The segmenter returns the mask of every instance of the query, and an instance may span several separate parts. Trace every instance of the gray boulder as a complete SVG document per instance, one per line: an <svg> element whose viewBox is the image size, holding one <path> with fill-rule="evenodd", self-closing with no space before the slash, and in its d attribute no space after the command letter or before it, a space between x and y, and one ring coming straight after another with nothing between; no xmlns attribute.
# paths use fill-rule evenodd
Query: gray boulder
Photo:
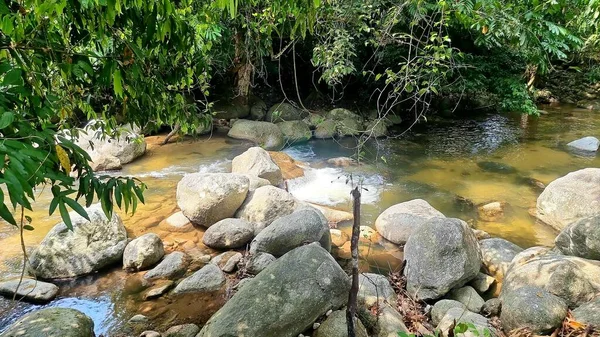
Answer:
<svg viewBox="0 0 600 337"><path fill-rule="evenodd" d="M469 286L465 286L460 288L454 289L448 294L448 298L462 303L466 306L468 310L477 313L479 313L485 302L481 296L477 292L473 287Z"/></svg>
<svg viewBox="0 0 600 337"><path fill-rule="evenodd" d="M357 136L361 134L364 130L363 126L359 120L351 118L347 118L342 120L336 121L337 125L336 129L337 131L337 135L341 137L348 136Z"/></svg>
<svg viewBox="0 0 600 337"><path fill-rule="evenodd" d="M437 326L448 311L452 308L458 308L462 311L466 311L468 310L464 304L458 301L449 299L443 299L436 302L433 306L430 314L433 325Z"/></svg>
<svg viewBox="0 0 600 337"><path fill-rule="evenodd" d="M242 219L229 218L227 219L223 219L207 229L203 237L203 242L206 246L217 249L229 249L242 247L252 239L254 235L254 228L252 224L247 221Z"/></svg>
<svg viewBox="0 0 600 337"><path fill-rule="evenodd" d="M347 109L341 108L336 108L331 110L326 114L326 118L332 120L341 121L347 119L353 119L362 122L362 117Z"/></svg>
<svg viewBox="0 0 600 337"><path fill-rule="evenodd" d="M267 107L265 102L259 99L256 99L251 106L250 113L250 117L251 119L259 121L264 120L267 111Z"/></svg>
<svg viewBox="0 0 600 337"><path fill-rule="evenodd" d="M349 278L329 253L318 244L314 243L293 249L270 265L245 285L216 313L212 316L199 333L198 337L227 337L231 336L262 337L296 337L306 329L329 310L339 308L347 302L350 284Z"/></svg>
<svg viewBox="0 0 600 337"><path fill-rule="evenodd" d="M263 186L271 185L271 183L269 180L255 176L251 174L242 174L245 176L249 179L249 192L251 192Z"/></svg>
<svg viewBox="0 0 600 337"><path fill-rule="evenodd" d="M541 288L533 286L525 286L507 293L503 297L503 304L500 318L504 329L508 333L519 328L530 328L534 334L546 334L561 326L567 314L568 308L566 303L560 298L552 294Z"/></svg>
<svg viewBox="0 0 600 337"><path fill-rule="evenodd" d="M273 185L280 185L283 181L282 173L280 169L271 158L267 151L259 147L252 147L232 160L232 173L249 174L268 180Z"/></svg>
<svg viewBox="0 0 600 337"><path fill-rule="evenodd" d="M464 333L455 335L456 337L460 337L464 336L467 337L484 335L486 330L491 336L494 336L493 329L486 318L479 314L468 311L468 310L454 307L448 310L437 326L436 330L440 331L441 335L445 337L449 335L449 331L455 324L464 323L473 325L477 331L477 335L470 331Z"/></svg>
<svg viewBox="0 0 600 337"><path fill-rule="evenodd" d="M320 325L313 335L313 337L347 337L348 335L347 327L346 310L338 310L331 313ZM355 323L355 331L356 337L368 337L366 329L362 323L358 318Z"/></svg>
<svg viewBox="0 0 600 337"><path fill-rule="evenodd" d="M483 266L488 274L495 277L498 282L502 282L513 259L517 254L523 251L523 249L516 245L506 240L498 238L492 238L479 241L482 257Z"/></svg>
<svg viewBox="0 0 600 337"><path fill-rule="evenodd" d="M164 333L163 332L162 337L195 337L201 329L195 324L184 324L182 325L174 326L170 328Z"/></svg>
<svg viewBox="0 0 600 337"><path fill-rule="evenodd" d="M600 168L587 168L578 171L572 172L550 183L537 199L537 217L545 223L560 231L570 224L585 218L600 215Z"/></svg>
<svg viewBox="0 0 600 337"><path fill-rule="evenodd" d="M380 138L380 137L384 137L388 135L388 128L386 124L383 120L374 120L368 124L366 128L365 133L371 137Z"/></svg>
<svg viewBox="0 0 600 337"><path fill-rule="evenodd" d="M258 274L265 269L272 263L278 259L272 255L268 253L257 253L251 255L246 263L246 272L254 275Z"/></svg>
<svg viewBox="0 0 600 337"><path fill-rule="evenodd" d="M231 101L220 101L215 103L212 108L213 112L213 117L217 119L227 119L225 120L244 118L250 115L250 107L239 100L233 100Z"/></svg>
<svg viewBox="0 0 600 337"><path fill-rule="evenodd" d="M327 222L323 215L319 211L312 209L300 209L289 215L281 217L273 222L255 237L250 246L250 253L254 254L258 252L268 253L278 257L306 243L317 242L329 252L331 248L331 239Z"/></svg>
<svg viewBox="0 0 600 337"><path fill-rule="evenodd" d="M298 120L296 121L289 121L281 122L276 124L282 132L284 136L285 141L289 143L296 143L308 141L312 138L312 133L308 125L304 121Z"/></svg>
<svg viewBox="0 0 600 337"><path fill-rule="evenodd" d="M599 215L583 219L576 222L563 229L559 235L555 238L555 245L563 254L581 257L587 259L600 260L600 213Z"/></svg>
<svg viewBox="0 0 600 337"><path fill-rule="evenodd" d="M243 204L236 213L236 217L246 220L254 225L254 233L255 235L268 226L275 220L283 216L293 213L300 204L298 200L289 193L282 189L272 186L263 186L250 193Z"/></svg>
<svg viewBox="0 0 600 337"><path fill-rule="evenodd" d="M0 295L12 299L15 294L16 298L27 302L38 303L45 303L53 300L56 296L59 289L56 285L28 278L23 278L21 283L19 278L0 282Z"/></svg>
<svg viewBox="0 0 600 337"><path fill-rule="evenodd" d="M398 332L409 332L404 322L402 315L388 303L381 303L379 307L379 314L377 317L376 325L377 337L398 337Z"/></svg>
<svg viewBox="0 0 600 337"><path fill-rule="evenodd" d="M211 259L210 263L216 265L224 272L228 273L232 273L237 267L243 257L241 253L234 251L229 251L221 254Z"/></svg>
<svg viewBox="0 0 600 337"><path fill-rule="evenodd" d="M121 261L127 241L127 233L121 219L115 211L110 220L106 216L98 203L86 209L90 221L74 212L69 213L74 230L69 230L63 221L52 228L30 257L30 266L33 274L43 279L52 279L69 278L91 273Z"/></svg>
<svg viewBox="0 0 600 337"><path fill-rule="evenodd" d="M375 222L375 226L378 232L387 240L397 244L403 244L407 242L411 234L424 223L430 219L435 218L445 218L445 216L434 208L424 200L420 199L416 199L400 203L390 207L379 215Z"/></svg>
<svg viewBox="0 0 600 337"><path fill-rule="evenodd" d="M478 275L481 264L481 255L477 239L467 224L458 219L440 218L433 218L423 224L413 232L404 248L404 255L406 262L405 273L407 280L407 290L422 300L435 299L444 295L453 288L463 286Z"/></svg>
<svg viewBox="0 0 600 337"><path fill-rule="evenodd" d="M14 323L1 333L0 337L17 337L21 336L34 337L60 336L63 337L95 337L94 330L94 322L89 317L77 310L65 308L46 308L27 314Z"/></svg>
<svg viewBox="0 0 600 337"><path fill-rule="evenodd" d="M510 264L507 273L513 268L524 264L528 262L537 257L549 254L557 255L557 252L548 247L539 246L535 246L526 249L517 254L513 259Z"/></svg>
<svg viewBox="0 0 600 337"><path fill-rule="evenodd" d="M576 150L590 152L597 152L600 146L600 141L595 137L589 136L571 142L567 144L570 147Z"/></svg>
<svg viewBox="0 0 600 337"><path fill-rule="evenodd" d="M333 120L324 120L317 124L314 133L315 138L320 139L326 139L335 137L337 134L337 122Z"/></svg>
<svg viewBox="0 0 600 337"><path fill-rule="evenodd" d="M278 150L282 148L285 142L282 132L275 124L268 122L244 120L236 120L233 124L228 133L228 136L235 139L247 140L255 143L255 144L268 150Z"/></svg>
<svg viewBox="0 0 600 337"><path fill-rule="evenodd" d="M165 256L163 260L156 266L145 274L144 278L148 280L159 279L175 279L180 277L184 275L187 269L188 263L189 265L189 260L185 253L175 251Z"/></svg>
<svg viewBox="0 0 600 337"><path fill-rule="evenodd" d="M397 297L388 279L383 275L371 273L361 273L359 276L359 288L357 296L358 303L368 308L377 303L385 301L394 304Z"/></svg>
<svg viewBox="0 0 600 337"><path fill-rule="evenodd" d="M302 120L304 118L308 116L308 113L302 110L296 108L290 104L286 103L280 103L272 106L267 112L266 116L266 120L273 123L288 121Z"/></svg>
<svg viewBox="0 0 600 337"><path fill-rule="evenodd" d="M501 312L502 304L501 300L497 298L494 298L487 300L484 304L481 310L482 314L488 317L495 317L499 316Z"/></svg>
<svg viewBox="0 0 600 337"><path fill-rule="evenodd" d="M600 327L600 297L596 297L595 299L591 301L580 306L572 311L573 317L576 321L584 324L591 325L595 327Z"/></svg>
<svg viewBox="0 0 600 337"><path fill-rule="evenodd" d="M496 283L496 279L495 278L488 275L487 274L479 273L469 284L479 293L481 294L489 290L491 286L495 283Z"/></svg>
<svg viewBox="0 0 600 337"><path fill-rule="evenodd" d="M131 241L125 248L123 255L123 268L129 270L134 271L145 270L159 262L164 257L164 248L163 243L159 236L154 233L147 233Z"/></svg>
<svg viewBox="0 0 600 337"><path fill-rule="evenodd" d="M176 287L173 292L174 294L197 293L213 292L220 290L225 283L226 279L223 273L217 265L213 264L208 264L190 276L182 280Z"/></svg>
<svg viewBox="0 0 600 337"><path fill-rule="evenodd" d="M177 204L182 211L184 215L194 223L204 227L209 227L219 221L224 219L233 217L235 213L245 200L249 187L249 179L241 175L221 173L195 173L191 174L186 174L177 185Z"/></svg>

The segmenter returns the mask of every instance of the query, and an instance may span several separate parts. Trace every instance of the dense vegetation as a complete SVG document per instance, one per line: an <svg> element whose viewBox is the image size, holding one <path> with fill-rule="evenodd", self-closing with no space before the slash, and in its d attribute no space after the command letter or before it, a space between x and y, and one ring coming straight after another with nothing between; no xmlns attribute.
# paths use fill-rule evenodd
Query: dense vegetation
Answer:
<svg viewBox="0 0 600 337"><path fill-rule="evenodd" d="M70 134L89 119L103 118L102 132L118 132L117 124L132 123L150 129L178 125L185 134L208 122L213 99L236 96L247 102L255 86L262 83L299 103L315 90L335 104L348 92L358 93L369 108L377 109L380 117L390 113L405 113L419 119L429 112L455 106L458 102L532 114L538 113L531 97L531 88L556 66L588 71L591 79L598 76L600 1L596 0L408 0L403 2L379 0L220 0L216 1L68 0L8 0L0 2L0 154L4 159L0 173L0 217L16 225L13 210L30 209L37 189L48 184L55 198L50 208L50 214L57 208L67 222L67 207L85 213L76 201L80 199L89 205L97 197L109 213L114 202L130 211L142 197L144 185L132 179L95 176L87 163L87 154L71 141Z"/></svg>

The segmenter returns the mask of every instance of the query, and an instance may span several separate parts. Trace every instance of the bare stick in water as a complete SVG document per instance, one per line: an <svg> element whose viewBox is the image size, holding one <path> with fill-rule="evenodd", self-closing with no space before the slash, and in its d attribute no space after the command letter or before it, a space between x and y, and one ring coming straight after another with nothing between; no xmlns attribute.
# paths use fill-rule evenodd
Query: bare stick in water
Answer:
<svg viewBox="0 0 600 337"><path fill-rule="evenodd" d="M348 337L356 337L354 322L354 319L356 315L357 305L357 298L359 278L358 273L359 266L358 255L358 249L360 230L360 213L361 197L360 186L355 186L351 193L353 200L353 214L354 218L352 231L351 244L352 268L352 283L349 295L346 316L348 332Z"/></svg>

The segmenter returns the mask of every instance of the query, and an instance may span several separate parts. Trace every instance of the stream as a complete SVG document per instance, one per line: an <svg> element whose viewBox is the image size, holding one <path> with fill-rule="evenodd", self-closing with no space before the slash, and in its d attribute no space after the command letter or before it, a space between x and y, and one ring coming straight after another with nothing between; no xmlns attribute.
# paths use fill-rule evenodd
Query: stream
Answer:
<svg viewBox="0 0 600 337"><path fill-rule="evenodd" d="M524 248L539 245L552 246L556 233L550 227L537 222L530 214L541 191L540 183L546 185L556 178L585 167L600 167L600 155L586 156L571 152L565 147L568 142L586 136L600 136L600 114L568 106L544 108L547 113L538 118L518 115L484 115L466 119L443 120L419 124L402 137L371 140L361 149L362 165L341 168L327 164L327 159L356 154L356 141L350 138L335 140L314 140L286 148L284 152L305 165L305 176L288 181L289 192L299 199L351 212L350 186L346 180L360 181L363 185L361 224L374 227L375 220L382 211L397 203L421 197L447 216L460 218L496 237L504 238ZM158 146L156 137L146 137L149 145L146 155L113 174L134 176L143 180L149 187L145 195L146 204L140 206L134 216L122 215L129 236L134 237L150 232L156 232L171 249L179 248L199 254L219 254L201 243L202 231L187 233L163 232L156 224L176 211L176 185L184 174L194 172L228 172L232 159L253 144L228 138L221 133L196 140L186 140L164 146ZM183 301L164 298L152 301L143 301L136 290L141 282L138 274L131 275L117 268L59 284L61 290L57 299L45 306L76 308L94 319L96 335L112 335L134 314L141 313L164 325L177 321L203 323L225 300L221 297L197 299L187 295ZM399 267L402 260L402 248L380 239L363 245L360 252L366 257L360 269L382 273ZM18 275L22 264L22 253L17 229L0 221L0 279ZM26 247L35 247L60 219L58 214L47 216L51 194L41 190L31 213L33 230L25 235ZM25 303L16 304L0 297L0 332L17 318L28 312L44 307ZM476 205L493 201L505 201L508 205L504 218L497 222L478 221ZM351 224L343 223L338 227L349 234Z"/></svg>

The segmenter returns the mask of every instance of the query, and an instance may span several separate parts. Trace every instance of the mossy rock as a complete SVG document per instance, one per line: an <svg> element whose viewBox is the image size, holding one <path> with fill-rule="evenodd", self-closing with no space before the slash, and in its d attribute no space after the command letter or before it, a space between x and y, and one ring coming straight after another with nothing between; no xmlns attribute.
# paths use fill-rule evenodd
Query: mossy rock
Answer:
<svg viewBox="0 0 600 337"><path fill-rule="evenodd" d="M213 107L213 114L214 118L219 119L224 119L229 120L234 119L243 118L247 117L250 113L250 107L239 100L235 100L230 102L216 102Z"/></svg>
<svg viewBox="0 0 600 337"><path fill-rule="evenodd" d="M290 104L286 103L280 103L272 106L267 112L266 117L266 121L275 123L279 122L288 121L301 120L309 115L308 113L296 108Z"/></svg>
<svg viewBox="0 0 600 337"><path fill-rule="evenodd" d="M49 308L39 310L24 316L1 333L0 337L15 337L19 336L38 337L56 336L67 337L94 337L94 322L89 317L77 310L66 308Z"/></svg>
<svg viewBox="0 0 600 337"><path fill-rule="evenodd" d="M303 121L300 120L296 121L289 121L281 122L276 124L280 129L284 136L285 141L291 143L304 142L310 140L312 137L312 133L308 125Z"/></svg>
<svg viewBox="0 0 600 337"><path fill-rule="evenodd" d="M324 121L317 125L314 134L315 138L323 139L332 138L336 136L337 132L337 122L333 120L324 120Z"/></svg>

